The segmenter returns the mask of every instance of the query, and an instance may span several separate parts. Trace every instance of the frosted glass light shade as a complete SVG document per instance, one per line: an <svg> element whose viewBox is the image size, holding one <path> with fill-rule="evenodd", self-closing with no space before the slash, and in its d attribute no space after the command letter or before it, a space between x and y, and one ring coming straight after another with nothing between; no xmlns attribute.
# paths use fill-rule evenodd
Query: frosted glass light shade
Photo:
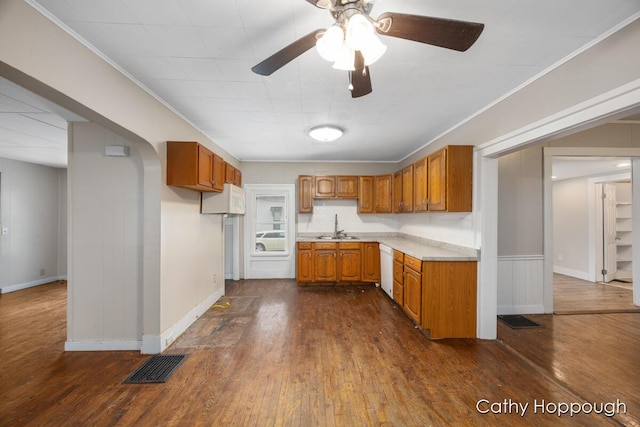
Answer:
<svg viewBox="0 0 640 427"><path fill-rule="evenodd" d="M361 50L365 61L365 65L369 65L374 63L386 52L387 48L374 33L372 35L366 44Z"/></svg>
<svg viewBox="0 0 640 427"><path fill-rule="evenodd" d="M334 25L327 29L321 38L316 43L316 48L322 58L333 63L336 60L341 50L344 38L344 33L341 27L336 25Z"/></svg>
<svg viewBox="0 0 640 427"><path fill-rule="evenodd" d="M371 36L374 35L374 30L372 25L364 15L357 14L349 18L346 29L346 39L347 43L352 50L362 50L364 46L368 44Z"/></svg>
<svg viewBox="0 0 640 427"><path fill-rule="evenodd" d="M338 69L347 71L351 71L355 70L354 64L355 58L355 51L348 46L346 42L343 45L333 66L334 69Z"/></svg>
<svg viewBox="0 0 640 427"><path fill-rule="evenodd" d="M309 131L309 135L314 139L318 141L324 142L328 142L336 140L342 136L343 132L340 128L334 126L328 125L321 125L313 128Z"/></svg>

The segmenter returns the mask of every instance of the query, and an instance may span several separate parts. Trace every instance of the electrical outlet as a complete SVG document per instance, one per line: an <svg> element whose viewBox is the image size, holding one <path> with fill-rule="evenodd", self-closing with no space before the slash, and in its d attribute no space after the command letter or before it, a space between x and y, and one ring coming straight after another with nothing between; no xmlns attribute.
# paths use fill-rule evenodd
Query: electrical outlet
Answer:
<svg viewBox="0 0 640 427"><path fill-rule="evenodd" d="M43 269L40 269L40 276L45 276L46 271L43 267Z"/></svg>
<svg viewBox="0 0 640 427"><path fill-rule="evenodd" d="M217 274L214 274L213 281L215 285L217 282Z"/></svg>
<svg viewBox="0 0 640 427"><path fill-rule="evenodd" d="M558 259L559 261L563 261L563 254L558 254Z"/></svg>

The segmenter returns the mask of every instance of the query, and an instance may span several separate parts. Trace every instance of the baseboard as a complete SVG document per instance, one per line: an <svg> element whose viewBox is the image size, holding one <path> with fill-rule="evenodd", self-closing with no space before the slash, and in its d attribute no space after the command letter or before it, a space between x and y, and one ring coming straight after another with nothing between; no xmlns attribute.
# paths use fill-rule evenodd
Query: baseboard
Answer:
<svg viewBox="0 0 640 427"><path fill-rule="evenodd" d="M183 333L219 299L224 295L224 288L215 292L193 309L179 321L163 332L160 336L156 335L144 335L143 338L141 352L144 354L157 354L163 351Z"/></svg>
<svg viewBox="0 0 640 427"><path fill-rule="evenodd" d="M41 285L46 284L60 280L66 280L66 276L56 276L44 278L29 282L18 284L10 285L6 285L0 288L0 294L3 294L17 291Z"/></svg>
<svg viewBox="0 0 640 427"><path fill-rule="evenodd" d="M566 268L557 266L553 266L553 272L556 273L576 278L588 281L591 281L587 272L579 271Z"/></svg>
<svg viewBox="0 0 640 427"><path fill-rule="evenodd" d="M500 315L525 314L544 314L544 305L523 305L521 306L497 306L497 314Z"/></svg>
<svg viewBox="0 0 640 427"><path fill-rule="evenodd" d="M140 341L65 341L65 351L130 351L141 350L142 344Z"/></svg>

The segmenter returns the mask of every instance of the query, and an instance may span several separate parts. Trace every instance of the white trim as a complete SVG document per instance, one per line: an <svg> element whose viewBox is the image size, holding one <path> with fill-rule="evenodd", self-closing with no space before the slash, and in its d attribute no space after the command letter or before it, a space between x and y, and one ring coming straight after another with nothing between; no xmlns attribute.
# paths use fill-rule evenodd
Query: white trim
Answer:
<svg viewBox="0 0 640 427"><path fill-rule="evenodd" d="M7 285L0 288L0 294L4 294L21 290L50 283L62 280L67 280L67 276L56 276L52 277L44 278L33 281L19 284Z"/></svg>
<svg viewBox="0 0 640 427"><path fill-rule="evenodd" d="M162 333L160 336L147 334L143 335L142 345L140 349L142 354L155 354L160 353L166 349L217 301L225 294L222 289L215 292L195 307L180 320Z"/></svg>
<svg viewBox="0 0 640 427"><path fill-rule="evenodd" d="M632 158L632 171L631 173L632 183L632 258L634 261L632 264L632 269L633 287L632 291L633 295L633 302L636 306L640 306L640 220L640 158Z"/></svg>
<svg viewBox="0 0 640 427"><path fill-rule="evenodd" d="M580 279L587 281L592 282L588 272L580 271L554 265L553 270L554 273L560 274Z"/></svg>
<svg viewBox="0 0 640 427"><path fill-rule="evenodd" d="M543 314L545 313L543 305L536 304L536 305L509 306L498 306L497 310L497 314L500 315L523 314Z"/></svg>
<svg viewBox="0 0 640 427"><path fill-rule="evenodd" d="M612 116L622 113L640 104L640 78L629 83L537 121L531 124L482 144L477 147L487 157L496 157L523 148L533 142L573 131L577 131L590 126L598 124L603 120L610 120Z"/></svg>
<svg viewBox="0 0 640 427"><path fill-rule="evenodd" d="M139 341L65 341L64 351L127 351L140 350L142 343Z"/></svg>
<svg viewBox="0 0 640 427"><path fill-rule="evenodd" d="M539 261L544 260L544 255L510 255L506 256L502 255L504 256L499 256L497 257L498 261Z"/></svg>

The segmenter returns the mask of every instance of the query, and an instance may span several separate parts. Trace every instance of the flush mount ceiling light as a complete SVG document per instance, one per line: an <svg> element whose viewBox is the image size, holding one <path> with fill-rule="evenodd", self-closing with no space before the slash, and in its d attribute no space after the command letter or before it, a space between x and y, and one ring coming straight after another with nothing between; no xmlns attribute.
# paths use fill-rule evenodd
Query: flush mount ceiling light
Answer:
<svg viewBox="0 0 640 427"><path fill-rule="evenodd" d="M321 126L316 126L310 129L309 134L312 138L318 141L324 142L328 142L333 141L339 138L343 135L343 130L335 126L329 125L319 125Z"/></svg>

